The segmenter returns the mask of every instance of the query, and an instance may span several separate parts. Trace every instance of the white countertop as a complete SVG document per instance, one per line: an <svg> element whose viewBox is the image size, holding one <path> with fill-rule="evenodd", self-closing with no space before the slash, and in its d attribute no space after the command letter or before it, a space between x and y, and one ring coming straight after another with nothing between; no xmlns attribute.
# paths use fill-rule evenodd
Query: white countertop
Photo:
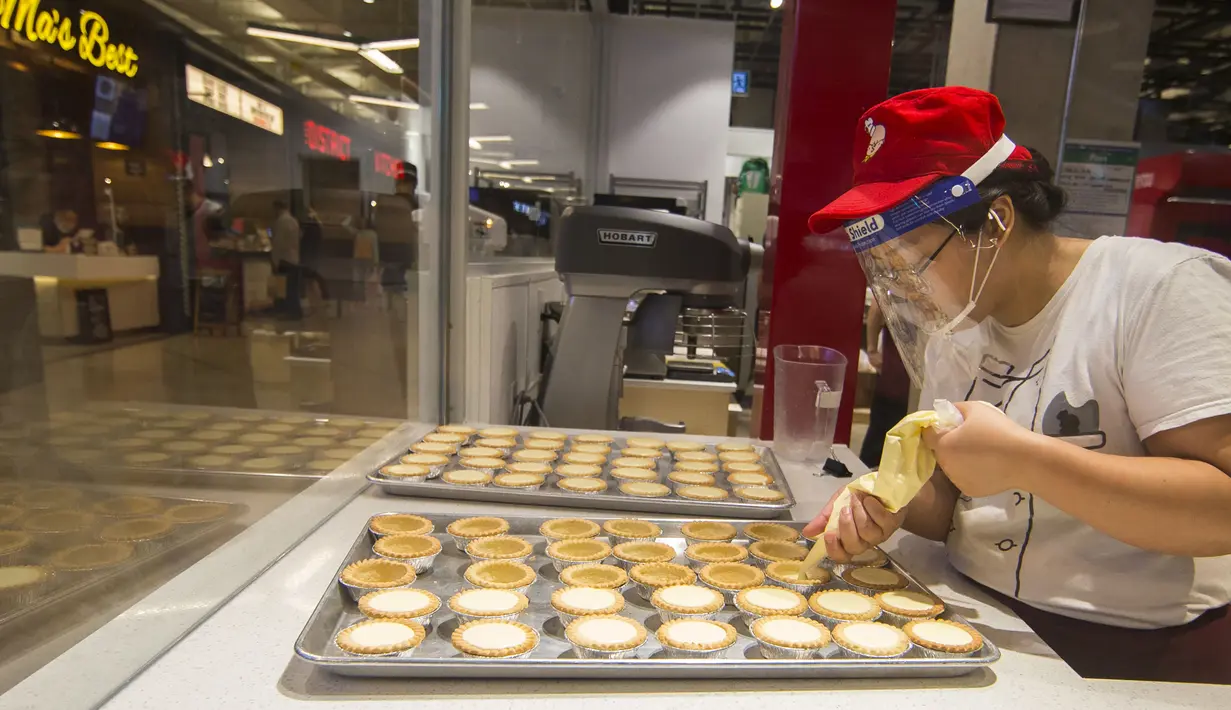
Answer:
<svg viewBox="0 0 1231 710"><path fill-rule="evenodd" d="M46 277L76 280L128 280L148 278L156 278L159 274L159 259L154 256L100 256L90 255L7 251L0 253L0 275L18 277Z"/></svg>
<svg viewBox="0 0 1231 710"><path fill-rule="evenodd" d="M625 708L640 700L656 707L764 709L768 703L797 702L808 708L867 708L886 707L984 710L1005 707L1086 708L1181 708L1225 706L1227 689L1204 685L1084 680L1060 660L1021 620L983 594L946 564L943 546L902 532L883 547L1002 649L1002 659L989 668L962 677L943 679L833 680L609 681L526 679L522 681L353 679L318 671L295 657L293 644L364 521L372 514L393 510L432 513L523 515L578 515L580 511L389 497L370 489L363 492L110 699L107 709L210 710L217 708L307 709L328 700L330 710L353 710L390 707L441 708L531 708L535 710ZM18 688L22 695L0 697L0 707L60 707L56 678L65 688L78 681L77 668L57 667L58 660ZM804 466L786 465L785 469L798 502L796 519L809 518L843 481L814 477ZM839 454L851 466L858 462L845 448Z"/></svg>

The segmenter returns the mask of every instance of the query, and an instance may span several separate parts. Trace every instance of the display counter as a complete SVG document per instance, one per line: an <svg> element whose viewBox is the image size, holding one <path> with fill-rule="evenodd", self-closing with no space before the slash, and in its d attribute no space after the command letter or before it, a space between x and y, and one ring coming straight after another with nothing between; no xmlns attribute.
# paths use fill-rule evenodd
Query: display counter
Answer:
<svg viewBox="0 0 1231 710"><path fill-rule="evenodd" d="M159 272L158 258L151 256L109 256L24 252L0 252L0 276L32 278L35 284L40 335L45 338L72 338L79 335L78 292L102 290L106 293L112 331L119 332L159 326L157 287Z"/></svg>
<svg viewBox="0 0 1231 710"><path fill-rule="evenodd" d="M296 658L292 645L365 520L373 514L394 511L464 515L585 515L574 510L387 497L365 484L364 473L390 450L392 439L424 433L429 426L408 425L293 499L0 698L0 705L18 707L79 707L105 702L106 708L329 708L334 709L491 707L548 710L582 707L630 707L641 701L664 707L764 708L767 702L797 703L799 707L851 708L886 707L920 708L1079 707L1089 708L1216 707L1225 702L1226 688L1199 685L1085 680L1068 667L1018 618L948 566L942 546L901 532L883 547L1002 649L1002 659L987 669L952 679L640 681L467 680L362 680L345 678L317 670ZM813 477L809 466L784 465L798 504L792 513L796 519L809 519L844 480ZM855 472L866 470L848 450L839 447L838 456ZM195 619L216 606L219 610L194 629ZM143 667L142 659L155 660L126 685L125 679Z"/></svg>

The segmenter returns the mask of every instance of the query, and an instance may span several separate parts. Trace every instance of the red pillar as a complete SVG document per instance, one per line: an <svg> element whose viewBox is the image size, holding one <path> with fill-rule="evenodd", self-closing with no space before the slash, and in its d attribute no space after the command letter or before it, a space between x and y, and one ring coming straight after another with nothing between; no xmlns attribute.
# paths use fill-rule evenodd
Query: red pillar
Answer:
<svg viewBox="0 0 1231 710"><path fill-rule="evenodd" d="M897 0L788 0L784 8L782 53L780 63L771 214L778 215L778 233L768 244L761 292L771 294L771 303L762 305L762 322L768 308L768 340L762 328L758 345L767 348L760 438L773 439L773 347L779 344L823 345L843 352L849 362L835 441L849 442L866 283L843 230L813 236L806 225L809 216L851 187L853 150L861 114L887 97Z"/></svg>

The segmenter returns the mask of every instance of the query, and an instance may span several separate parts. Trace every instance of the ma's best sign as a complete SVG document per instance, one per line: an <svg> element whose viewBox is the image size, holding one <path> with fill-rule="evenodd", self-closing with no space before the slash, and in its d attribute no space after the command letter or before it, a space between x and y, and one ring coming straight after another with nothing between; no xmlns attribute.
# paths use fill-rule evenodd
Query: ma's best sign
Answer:
<svg viewBox="0 0 1231 710"><path fill-rule="evenodd" d="M134 77L138 71L138 56L131 46L111 42L110 28L102 15L88 10L82 11L79 15L63 14L58 9L42 9L40 0L0 0L0 29L11 30L32 43L42 42L68 52L76 51L82 59L97 67L107 69L128 77Z"/></svg>

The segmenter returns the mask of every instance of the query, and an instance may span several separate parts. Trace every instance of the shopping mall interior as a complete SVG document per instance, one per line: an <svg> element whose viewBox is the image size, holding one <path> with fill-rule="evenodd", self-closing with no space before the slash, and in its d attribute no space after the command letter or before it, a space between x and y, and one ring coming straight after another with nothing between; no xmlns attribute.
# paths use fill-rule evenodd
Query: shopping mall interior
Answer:
<svg viewBox="0 0 1231 710"><path fill-rule="evenodd" d="M849 186L854 118L877 101L912 90L961 84L997 94L1008 118L1006 134L1047 156L1070 200L1056 231L1074 236L1135 235L1231 252L1231 2L1186 0L864 0L89 0L0 0L0 564L37 566L126 516L84 512L79 529L44 531L29 550L5 553L37 510L85 510L88 505L221 506L167 540L139 545L121 575L65 567L34 601L0 592L0 694L0 707L169 707L173 693L145 668L231 600L297 546L368 485L365 476L408 448L404 440L446 422L773 440L775 346L826 346L839 358L830 440L846 448L850 467L879 460L884 418L918 403L888 335L865 317L873 300L858 269L808 232L806 216ZM662 250L638 249L628 265L561 247L595 239L575 225L596 205L693 218L729 236L738 275ZM405 695L406 687L331 684L292 670L278 680L282 700ZM46 698L84 654L125 646L57 704ZM598 239L652 247L663 235L599 224ZM315 595L289 626L303 625Z"/></svg>

